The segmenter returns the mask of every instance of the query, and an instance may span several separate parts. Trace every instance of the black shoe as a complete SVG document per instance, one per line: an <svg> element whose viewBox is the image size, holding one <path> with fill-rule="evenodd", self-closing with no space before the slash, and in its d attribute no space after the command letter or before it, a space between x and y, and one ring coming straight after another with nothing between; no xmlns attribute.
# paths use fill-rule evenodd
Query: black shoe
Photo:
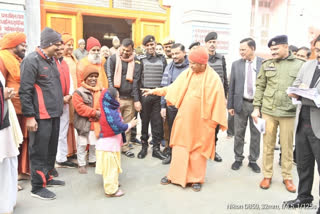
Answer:
<svg viewBox="0 0 320 214"><path fill-rule="evenodd" d="M222 162L222 159L218 153L216 151L214 161L218 162Z"/></svg>
<svg viewBox="0 0 320 214"><path fill-rule="evenodd" d="M96 167L96 162L90 162L88 163L89 167Z"/></svg>
<svg viewBox="0 0 320 214"><path fill-rule="evenodd" d="M77 154L73 154L72 156L68 157L69 160L74 159L76 160L77 158Z"/></svg>
<svg viewBox="0 0 320 214"><path fill-rule="evenodd" d="M234 170L239 170L242 165L242 161L236 161L232 164L231 169Z"/></svg>
<svg viewBox="0 0 320 214"><path fill-rule="evenodd" d="M199 192L201 189L201 184L199 183L193 183L191 186L192 190L196 192Z"/></svg>
<svg viewBox="0 0 320 214"><path fill-rule="evenodd" d="M58 177L59 175L56 169L54 168L48 172L49 175L54 177Z"/></svg>
<svg viewBox="0 0 320 214"><path fill-rule="evenodd" d="M133 153L130 151L125 151L127 152L123 152L121 153L130 158L134 158L135 157L134 153Z"/></svg>
<svg viewBox="0 0 320 214"><path fill-rule="evenodd" d="M60 162L56 161L56 167L59 168L77 168L78 166L77 164L70 161Z"/></svg>
<svg viewBox="0 0 320 214"><path fill-rule="evenodd" d="M157 158L161 160L164 160L166 157L164 154L163 155L160 149L158 149L154 148L152 153L152 157Z"/></svg>
<svg viewBox="0 0 320 214"><path fill-rule="evenodd" d="M166 156L166 157L162 162L163 165L166 165L171 163L171 155L170 155Z"/></svg>
<svg viewBox="0 0 320 214"><path fill-rule="evenodd" d="M248 165L248 167L249 167L256 173L260 173L261 171L260 167L255 163L254 162L250 162Z"/></svg>
<svg viewBox="0 0 320 214"><path fill-rule="evenodd" d="M41 188L41 189L35 192L33 192L32 191L31 196L34 197L44 200L52 200L56 198L56 194L45 188Z"/></svg>
<svg viewBox="0 0 320 214"><path fill-rule="evenodd" d="M147 154L148 149L148 145L142 144L142 146L141 150L138 154L138 158L141 159L145 158Z"/></svg>
<svg viewBox="0 0 320 214"><path fill-rule="evenodd" d="M169 147L165 147L162 152L165 156L167 156L171 155L171 148Z"/></svg>
<svg viewBox="0 0 320 214"><path fill-rule="evenodd" d="M311 208L312 206L312 200L301 200L297 198L296 199L288 201L284 201L283 204L284 207L285 205L285 208L300 208L298 207L305 208Z"/></svg>
<svg viewBox="0 0 320 214"><path fill-rule="evenodd" d="M162 185L166 185L171 183L171 181L166 177L168 176L166 176L162 178L160 182Z"/></svg>
<svg viewBox="0 0 320 214"><path fill-rule="evenodd" d="M57 186L64 186L65 184L65 182L60 180L50 179L52 180L47 181L47 185L48 187Z"/></svg>

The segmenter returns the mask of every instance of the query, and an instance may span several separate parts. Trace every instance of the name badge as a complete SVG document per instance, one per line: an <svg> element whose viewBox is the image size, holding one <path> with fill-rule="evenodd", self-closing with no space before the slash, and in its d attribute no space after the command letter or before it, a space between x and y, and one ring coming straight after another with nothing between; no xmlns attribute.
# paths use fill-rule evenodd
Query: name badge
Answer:
<svg viewBox="0 0 320 214"><path fill-rule="evenodd" d="M268 71L276 71L276 68L274 67L267 67L263 70Z"/></svg>

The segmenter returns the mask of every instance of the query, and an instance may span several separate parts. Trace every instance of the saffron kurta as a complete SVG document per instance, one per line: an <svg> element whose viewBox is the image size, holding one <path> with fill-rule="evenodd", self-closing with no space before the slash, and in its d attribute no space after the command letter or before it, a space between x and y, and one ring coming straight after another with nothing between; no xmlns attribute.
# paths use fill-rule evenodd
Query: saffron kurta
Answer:
<svg viewBox="0 0 320 214"><path fill-rule="evenodd" d="M76 146L76 140L73 121L74 117L74 108L72 102L72 100L69 104L69 124L67 137L68 147L68 157L72 156L72 155L76 154L77 149ZM70 74L72 79L73 87L74 90L78 88L77 81L77 61L74 55L66 55L64 56L64 60L68 65ZM72 91L71 94L73 93Z"/></svg>
<svg viewBox="0 0 320 214"><path fill-rule="evenodd" d="M17 92L19 91L20 85L20 64L22 60L17 56L13 54L7 50L0 50L0 69L6 81L6 87L13 88ZM17 93L11 100L14 106L18 119L21 130L23 134L23 140L22 144L19 149L21 154L18 157L18 170L19 174L21 173L30 174L29 162L28 145L28 133L27 129L26 124L27 119L22 115L21 108L20 98L18 93Z"/></svg>
<svg viewBox="0 0 320 214"><path fill-rule="evenodd" d="M206 160L210 158L214 160L215 150L215 128L219 123L222 130L227 130L226 106L223 86L219 77L209 65L206 70L200 73L196 73L189 69L181 73L179 77L170 86L157 89L156 88L154 94L161 96L166 95L165 97L169 105L173 105L178 108L178 112L174 122L171 134L171 140L170 145L173 149L172 161L168 175L169 180L173 183L179 184L184 187L189 183L203 183L206 169Z"/></svg>

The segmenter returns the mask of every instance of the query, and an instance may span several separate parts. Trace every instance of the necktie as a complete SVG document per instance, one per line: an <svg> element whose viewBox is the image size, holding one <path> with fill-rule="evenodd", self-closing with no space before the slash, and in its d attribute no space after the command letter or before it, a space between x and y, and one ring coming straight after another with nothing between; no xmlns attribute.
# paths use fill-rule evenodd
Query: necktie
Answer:
<svg viewBox="0 0 320 214"><path fill-rule="evenodd" d="M252 83L253 85L252 74L253 74L252 67L252 63L250 60L248 63L247 79L247 93L251 98L253 95L253 87Z"/></svg>

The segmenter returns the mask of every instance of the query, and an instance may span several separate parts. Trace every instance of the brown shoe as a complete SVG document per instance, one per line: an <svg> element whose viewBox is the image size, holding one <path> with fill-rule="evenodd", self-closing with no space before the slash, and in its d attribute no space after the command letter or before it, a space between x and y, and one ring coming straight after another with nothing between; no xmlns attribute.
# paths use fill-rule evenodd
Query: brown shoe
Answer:
<svg viewBox="0 0 320 214"><path fill-rule="evenodd" d="M273 179L269 178L265 178L261 181L260 186L260 188L264 189L268 189L270 187L271 181Z"/></svg>
<svg viewBox="0 0 320 214"><path fill-rule="evenodd" d="M295 193L296 192L296 188L292 181L293 180L286 179L288 180L283 180L284 185L285 183L286 189L290 192Z"/></svg>

